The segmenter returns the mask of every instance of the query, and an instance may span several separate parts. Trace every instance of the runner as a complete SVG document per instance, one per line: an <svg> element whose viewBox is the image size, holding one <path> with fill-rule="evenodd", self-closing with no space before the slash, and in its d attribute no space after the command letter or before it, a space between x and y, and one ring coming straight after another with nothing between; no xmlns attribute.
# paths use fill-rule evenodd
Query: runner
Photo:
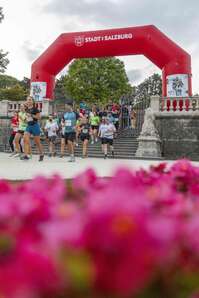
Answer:
<svg viewBox="0 0 199 298"><path fill-rule="evenodd" d="M64 156L65 147L66 143L65 138L65 121L63 117L61 120L60 126L61 130L60 129L61 135L61 151L60 158L63 158Z"/></svg>
<svg viewBox="0 0 199 298"><path fill-rule="evenodd" d="M137 117L136 112L132 107L130 115L131 117L131 129L134 130L136 129L136 115Z"/></svg>
<svg viewBox="0 0 199 298"><path fill-rule="evenodd" d="M68 146L68 148L70 156L69 162L75 162L74 147L76 136L76 115L74 111L73 110L72 106L68 104L67 106L66 104L66 113L64 114L65 126L65 141Z"/></svg>
<svg viewBox="0 0 199 298"><path fill-rule="evenodd" d="M91 138L92 140L91 144L94 144L94 142L98 142L98 133L100 122L100 118L96 112L93 112L90 117L90 122L92 130L91 134Z"/></svg>
<svg viewBox="0 0 199 298"><path fill-rule="evenodd" d="M84 117L81 122L80 127L81 131L80 136L80 138L83 143L83 149L82 158L84 158L88 157L88 144L90 139L91 127L90 125L87 117Z"/></svg>
<svg viewBox="0 0 199 298"><path fill-rule="evenodd" d="M16 155L15 153L14 157L21 157L21 156L23 152L21 144L22 139L26 130L27 124L27 115L25 111L25 105L23 104L21 104L20 108L20 112L18 113L19 125L18 130L15 136L14 143L15 143L15 147Z"/></svg>
<svg viewBox="0 0 199 298"><path fill-rule="evenodd" d="M104 159L106 159L108 155L108 145L110 146L110 150L113 158L114 156L114 149L113 145L114 133L116 132L116 128L115 128L114 124L110 123L108 118L103 118L102 120L102 124L100 125L99 132L99 136L101 137L102 147L102 151L104 154Z"/></svg>
<svg viewBox="0 0 199 298"><path fill-rule="evenodd" d="M49 123L49 119L47 119L45 124L44 125L44 132L43 130L44 134L46 143L47 141L48 147L49 145L49 141L48 132L49 131L45 130L45 128L48 124Z"/></svg>
<svg viewBox="0 0 199 298"><path fill-rule="evenodd" d="M27 120L27 126L26 130L24 134L24 153L25 153L23 157L21 157L21 160L29 160L28 154L30 151L31 146L30 143L30 136L33 135L35 143L38 149L40 155L39 160L39 161L43 161L44 157L43 148L40 141L40 134L41 132L40 127L38 123L38 121L40 118L40 112L36 107L33 101L32 97L29 96L27 99L25 106L26 106Z"/></svg>
<svg viewBox="0 0 199 298"><path fill-rule="evenodd" d="M82 119L85 117L77 119L76 124L76 135L75 144L77 148L78 146L79 138L81 130L80 127L80 123L81 125Z"/></svg>
<svg viewBox="0 0 199 298"><path fill-rule="evenodd" d="M59 127L57 123L56 118L54 121L53 116L49 116L49 120L46 124L45 128L43 129L48 132L49 148L49 157L56 156L55 145L56 138L57 136L57 132L59 129Z"/></svg>
<svg viewBox="0 0 199 298"><path fill-rule="evenodd" d="M114 117L115 121L114 126L115 124L115 126L117 132L119 128L119 121L120 115L119 106L115 104L112 106L112 116Z"/></svg>
<svg viewBox="0 0 199 298"><path fill-rule="evenodd" d="M11 119L11 130L12 128L9 140L9 143L12 153L10 156L14 156L16 154L15 150L14 143L15 136L18 130L19 121L18 116L18 112L14 112L13 117Z"/></svg>

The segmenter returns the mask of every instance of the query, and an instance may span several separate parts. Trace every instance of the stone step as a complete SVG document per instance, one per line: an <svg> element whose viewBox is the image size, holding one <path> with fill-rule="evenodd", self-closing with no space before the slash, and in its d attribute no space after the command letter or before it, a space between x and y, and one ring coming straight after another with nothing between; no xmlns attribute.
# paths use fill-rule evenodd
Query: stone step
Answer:
<svg viewBox="0 0 199 298"><path fill-rule="evenodd" d="M138 147L138 141L135 135L136 134L129 130L125 130L125 131L120 132L118 136L114 139L114 144L115 158L128 159L130 159L135 158L135 154ZM89 143L88 149L88 153L89 157L102 158L104 157L102 152L100 139L98 142L93 144ZM75 154L78 158L82 156L82 143L79 139L79 146L75 148ZM43 138L42 140L42 146L43 144L45 154L48 154L49 151L47 142ZM59 155L60 153L60 147L61 139L57 137L56 146L56 151ZM37 150L35 145L33 141L31 141L33 154L37 153ZM5 146L1 146L0 151L5 151ZM10 150L8 144L6 150L8 153ZM66 153L68 155L67 150Z"/></svg>

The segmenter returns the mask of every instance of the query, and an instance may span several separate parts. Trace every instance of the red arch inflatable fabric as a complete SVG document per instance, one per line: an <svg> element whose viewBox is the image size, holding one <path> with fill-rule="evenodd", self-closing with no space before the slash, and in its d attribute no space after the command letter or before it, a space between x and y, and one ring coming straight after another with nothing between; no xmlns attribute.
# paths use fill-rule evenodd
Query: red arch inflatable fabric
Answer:
<svg viewBox="0 0 199 298"><path fill-rule="evenodd" d="M31 80L32 86L43 83L46 87L43 96L49 99L53 99L53 93L56 75L73 59L80 58L90 58L115 56L136 55L141 54L146 57L162 70L163 86L163 96L169 96L167 87L168 83L168 78L173 75L187 75L187 96L192 96L191 71L191 58L189 54L170 39L157 28L152 25L148 26L132 27L128 28L96 31L85 32L65 33L60 35L47 49L32 65Z"/></svg>

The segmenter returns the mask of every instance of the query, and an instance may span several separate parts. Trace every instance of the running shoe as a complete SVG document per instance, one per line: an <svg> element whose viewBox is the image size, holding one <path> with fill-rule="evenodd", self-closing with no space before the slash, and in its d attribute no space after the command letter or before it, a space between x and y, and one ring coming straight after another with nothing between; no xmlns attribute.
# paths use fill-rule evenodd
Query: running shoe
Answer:
<svg viewBox="0 0 199 298"><path fill-rule="evenodd" d="M107 155L105 153L104 158L105 159L107 159Z"/></svg>
<svg viewBox="0 0 199 298"><path fill-rule="evenodd" d="M75 162L75 157L73 156L72 155L68 161L69 162Z"/></svg>
<svg viewBox="0 0 199 298"><path fill-rule="evenodd" d="M13 157L15 158L20 157L21 157L21 153L16 153Z"/></svg>
<svg viewBox="0 0 199 298"><path fill-rule="evenodd" d="M92 146L94 143L94 141L92 141L91 144Z"/></svg>
<svg viewBox="0 0 199 298"><path fill-rule="evenodd" d="M16 155L16 152L12 152L9 156L10 157L12 157Z"/></svg>
<svg viewBox="0 0 199 298"><path fill-rule="evenodd" d="M48 157L52 157L52 154L50 153L49 152Z"/></svg>
<svg viewBox="0 0 199 298"><path fill-rule="evenodd" d="M59 157L59 158L63 158L65 156L61 154Z"/></svg>
<svg viewBox="0 0 199 298"><path fill-rule="evenodd" d="M42 162L44 159L44 155L40 155L39 158L39 162Z"/></svg>
<svg viewBox="0 0 199 298"><path fill-rule="evenodd" d="M27 161L30 159L27 155L25 155L21 157L20 160Z"/></svg>

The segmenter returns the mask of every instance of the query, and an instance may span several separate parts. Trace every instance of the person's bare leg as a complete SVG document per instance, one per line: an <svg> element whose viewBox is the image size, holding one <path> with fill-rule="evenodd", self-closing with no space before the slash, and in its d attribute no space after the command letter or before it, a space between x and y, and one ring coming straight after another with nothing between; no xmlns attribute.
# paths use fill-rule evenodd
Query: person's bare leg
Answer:
<svg viewBox="0 0 199 298"><path fill-rule="evenodd" d="M20 144L19 143L21 136L20 132L19 134L18 132L15 136L14 142L15 146L15 149L16 153L20 153Z"/></svg>
<svg viewBox="0 0 199 298"><path fill-rule="evenodd" d="M30 147L31 149L30 142L30 134L27 132L25 132L24 135L24 154L27 156L30 152Z"/></svg>
<svg viewBox="0 0 199 298"><path fill-rule="evenodd" d="M34 141L36 145L40 155L43 155L43 147L40 140L40 136L34 136Z"/></svg>
<svg viewBox="0 0 199 298"><path fill-rule="evenodd" d="M112 156L113 158L114 156L114 146L112 145L110 145L110 149Z"/></svg>
<svg viewBox="0 0 199 298"><path fill-rule="evenodd" d="M93 144L95 139L95 135L94 130L92 130L91 135L91 143Z"/></svg>
<svg viewBox="0 0 199 298"><path fill-rule="evenodd" d="M63 138L61 138L61 157L65 156L64 155L65 147L65 139Z"/></svg>
<svg viewBox="0 0 199 298"><path fill-rule="evenodd" d="M96 142L98 141L98 137L96 136L98 136L98 132L96 128L94 131L94 138Z"/></svg>
<svg viewBox="0 0 199 298"><path fill-rule="evenodd" d="M69 140L68 141L68 148L70 157L71 157L69 161L75 161L74 154L74 142L73 142Z"/></svg>
<svg viewBox="0 0 199 298"><path fill-rule="evenodd" d="M49 152L52 156L53 152L53 144L50 140L49 145Z"/></svg>
<svg viewBox="0 0 199 298"><path fill-rule="evenodd" d="M54 157L55 155L55 144L56 143L52 142L52 153Z"/></svg>
<svg viewBox="0 0 199 298"><path fill-rule="evenodd" d="M83 145L83 157L86 157L88 153L88 140L86 140L88 139L84 140Z"/></svg>
<svg viewBox="0 0 199 298"><path fill-rule="evenodd" d="M108 150L107 144L104 144L104 158L108 157L107 156Z"/></svg>

